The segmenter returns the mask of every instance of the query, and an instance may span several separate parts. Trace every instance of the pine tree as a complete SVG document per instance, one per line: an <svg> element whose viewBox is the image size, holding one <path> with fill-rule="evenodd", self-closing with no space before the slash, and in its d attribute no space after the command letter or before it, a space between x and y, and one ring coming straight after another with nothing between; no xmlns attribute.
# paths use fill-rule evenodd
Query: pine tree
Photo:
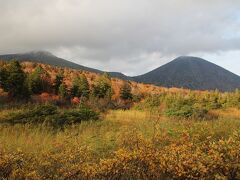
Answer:
<svg viewBox="0 0 240 180"><path fill-rule="evenodd" d="M122 86L120 90L120 98L124 100L130 100L134 97L133 96L131 92L132 90L130 85L129 82L125 82Z"/></svg>
<svg viewBox="0 0 240 180"><path fill-rule="evenodd" d="M28 77L22 69L22 67L18 61L13 61L7 66L6 71L7 76L3 87L6 92L8 92L9 97L14 98L28 98L29 96L29 92L26 79Z"/></svg>
<svg viewBox="0 0 240 180"><path fill-rule="evenodd" d="M103 75L98 78L93 86L93 95L98 98L104 98L106 97L111 98L112 94L112 89L111 80L108 74L106 73L103 74Z"/></svg>
<svg viewBox="0 0 240 180"><path fill-rule="evenodd" d="M79 77L77 76L78 77L74 77L72 84L72 89L71 87L70 93L72 98L75 97L80 97L79 88Z"/></svg>
<svg viewBox="0 0 240 180"><path fill-rule="evenodd" d="M63 71L60 71L56 76L54 83L54 86L55 94L58 94L59 88L62 83L63 83L64 75L63 76Z"/></svg>
<svg viewBox="0 0 240 180"><path fill-rule="evenodd" d="M49 76L49 75L41 66L37 66L32 74L30 75L29 80L29 85L31 92L36 94L39 93L40 93L47 90L47 86L49 85L47 81L47 79Z"/></svg>
<svg viewBox="0 0 240 180"><path fill-rule="evenodd" d="M71 90L71 97L83 97L88 99L89 98L90 90L88 81L85 75L81 74L83 75L78 76L80 77L75 77L73 81L73 84Z"/></svg>
<svg viewBox="0 0 240 180"><path fill-rule="evenodd" d="M7 73L7 72L3 64L1 64L0 69L0 87L4 89L7 89L3 87L7 86L6 85L6 81L8 76Z"/></svg>
<svg viewBox="0 0 240 180"><path fill-rule="evenodd" d="M68 98L68 94L66 86L63 82L59 87L58 93L61 98L63 99L67 99Z"/></svg>
<svg viewBox="0 0 240 180"><path fill-rule="evenodd" d="M85 75L81 75L79 81L79 93L80 97L83 97L88 99L89 97L90 92L89 85L88 81Z"/></svg>

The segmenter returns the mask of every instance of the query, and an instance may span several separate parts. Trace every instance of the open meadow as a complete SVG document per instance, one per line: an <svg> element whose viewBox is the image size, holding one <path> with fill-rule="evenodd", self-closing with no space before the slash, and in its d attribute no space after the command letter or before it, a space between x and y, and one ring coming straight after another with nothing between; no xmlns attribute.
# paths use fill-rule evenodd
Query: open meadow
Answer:
<svg viewBox="0 0 240 180"><path fill-rule="evenodd" d="M189 120L182 120L170 119L162 115L147 111L131 110L114 110L102 115L101 119L97 121L89 121L67 127L63 129L54 130L43 125L37 126L32 124L4 125L0 125L0 177L4 178L55 179L76 179L80 178L87 179L123 179L166 179L179 178L200 179L225 178L234 179L240 177L239 170L239 166L240 158L239 154L240 142L240 110L232 109L213 112L219 115L218 119L213 119L209 121ZM0 114L4 116L4 110Z"/></svg>

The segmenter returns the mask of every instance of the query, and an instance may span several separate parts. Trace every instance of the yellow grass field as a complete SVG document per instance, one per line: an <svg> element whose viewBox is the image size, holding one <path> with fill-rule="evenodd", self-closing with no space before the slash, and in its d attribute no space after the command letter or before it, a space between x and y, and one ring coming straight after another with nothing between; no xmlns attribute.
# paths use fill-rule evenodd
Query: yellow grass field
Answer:
<svg viewBox="0 0 240 180"><path fill-rule="evenodd" d="M146 111L138 111L134 110L124 111L118 110L109 112L102 117L102 120L86 122L60 130L54 131L43 126L25 125L0 125L0 177L4 178L9 177L13 179L25 178L30 179L77 179L79 178L88 179L166 179L170 178L197 179L209 179L240 178L239 167L240 158L239 154L240 142L240 111L235 109L215 112L220 115L218 120L205 121L183 120L179 120L169 119L161 115L153 114ZM4 110L0 114L4 116Z"/></svg>

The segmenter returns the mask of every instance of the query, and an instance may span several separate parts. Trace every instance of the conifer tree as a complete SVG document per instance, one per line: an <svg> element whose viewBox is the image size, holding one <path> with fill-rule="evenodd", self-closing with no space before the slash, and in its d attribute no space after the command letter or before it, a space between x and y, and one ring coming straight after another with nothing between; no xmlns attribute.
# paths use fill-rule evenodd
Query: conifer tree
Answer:
<svg viewBox="0 0 240 180"><path fill-rule="evenodd" d="M64 75L62 69L56 76L56 77L54 81L54 86L55 94L58 94L60 85L63 83Z"/></svg>
<svg viewBox="0 0 240 180"><path fill-rule="evenodd" d="M47 89L46 85L47 86L49 85L47 81L47 79L49 76L49 75L41 66L37 66L32 74L30 75L29 80L29 86L32 93L41 93L42 91L46 91Z"/></svg>
<svg viewBox="0 0 240 180"><path fill-rule="evenodd" d="M80 97L89 98L90 91L89 86L88 80L87 79L85 75L81 75L79 79L79 93Z"/></svg>
<svg viewBox="0 0 240 180"><path fill-rule="evenodd" d="M3 72L7 75L4 83L3 84L3 89L7 92L8 92L9 97L14 98L28 98L29 96L29 90L27 84L27 76L25 72L23 70L21 64L17 61L12 61L6 68L6 72Z"/></svg>
<svg viewBox="0 0 240 180"><path fill-rule="evenodd" d="M0 68L0 87L3 88L6 86L7 74L7 72L4 66L5 65L1 65Z"/></svg>
<svg viewBox="0 0 240 180"><path fill-rule="evenodd" d="M77 76L78 77L74 77L72 84L72 89L71 87L70 93L71 97L80 97L79 90L79 77Z"/></svg>
<svg viewBox="0 0 240 180"><path fill-rule="evenodd" d="M134 97L133 96L131 92L132 90L130 85L129 82L124 82L124 83L121 88L120 91L120 98L124 100L130 100Z"/></svg>
<svg viewBox="0 0 240 180"><path fill-rule="evenodd" d="M93 95L98 98L104 98L106 97L111 98L112 94L112 88L110 76L106 73L105 73L99 77L96 81L93 86Z"/></svg>
<svg viewBox="0 0 240 180"><path fill-rule="evenodd" d="M63 82L59 87L58 93L61 98L63 99L67 99L68 98L68 94L66 86Z"/></svg>
<svg viewBox="0 0 240 180"><path fill-rule="evenodd" d="M85 75L81 74L83 75L78 76L80 77L75 77L73 81L73 84L71 90L71 96L74 97L80 97L89 98L90 90L88 81Z"/></svg>

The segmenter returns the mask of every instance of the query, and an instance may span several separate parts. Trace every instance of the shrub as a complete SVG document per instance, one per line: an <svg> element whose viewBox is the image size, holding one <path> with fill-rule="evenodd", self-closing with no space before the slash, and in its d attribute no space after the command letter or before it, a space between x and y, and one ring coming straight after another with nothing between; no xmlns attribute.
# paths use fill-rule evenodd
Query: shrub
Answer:
<svg viewBox="0 0 240 180"><path fill-rule="evenodd" d="M147 110L154 110L159 109L159 108L161 104L162 103L163 103L164 94L160 94L162 95L153 95L146 97L144 101L135 106L135 109L144 110L144 109Z"/></svg>
<svg viewBox="0 0 240 180"><path fill-rule="evenodd" d="M188 118L192 118L201 119L207 118L208 110L199 103L194 99L191 97L183 97L179 96L167 101L167 109L165 110L165 114L170 117Z"/></svg>
<svg viewBox="0 0 240 180"><path fill-rule="evenodd" d="M86 108L80 108L82 109L66 110L61 113L56 114L52 116L47 117L44 122L45 124L50 125L56 127L61 127L65 125L69 125L77 123L81 123L83 121L93 120L97 120L99 117L98 113L90 109Z"/></svg>
<svg viewBox="0 0 240 180"><path fill-rule="evenodd" d="M116 149L109 157L96 158L90 149L70 141L54 144L54 149L45 149L37 153L26 153L20 149L13 151L7 151L0 149L0 177L4 179L30 179L240 179L240 172L239 165L240 159L239 153L240 143L240 135L232 135L228 138L212 141L205 141L198 143L189 142L184 138L180 138L177 143L174 142L168 145L161 147L156 147L151 141L138 137L137 142L137 146L133 145L131 149L124 147Z"/></svg>
<svg viewBox="0 0 240 180"><path fill-rule="evenodd" d="M12 123L10 124L23 123L28 123L43 122L46 116L48 116L53 115L57 113L57 107L53 105L47 104L43 105L39 105L35 106L33 109L22 109L21 111L9 114L8 117L2 122Z"/></svg>
<svg viewBox="0 0 240 180"><path fill-rule="evenodd" d="M144 95L142 94L133 94L132 97L132 101L138 103L144 98Z"/></svg>
<svg viewBox="0 0 240 180"><path fill-rule="evenodd" d="M129 82L125 82L120 89L120 98L124 100L132 100L133 96L131 92L132 90L131 86Z"/></svg>
<svg viewBox="0 0 240 180"><path fill-rule="evenodd" d="M67 110L62 111L57 109L57 106L56 106L48 104L44 105L40 105L36 106L31 110L27 109L28 110L22 110L18 112L11 114L7 115L9 116L0 122L15 124L37 123L49 125L54 127L58 127L62 126L76 123L80 123L82 121L93 120L97 120L99 116L96 112L90 109L85 107L83 108Z"/></svg>

